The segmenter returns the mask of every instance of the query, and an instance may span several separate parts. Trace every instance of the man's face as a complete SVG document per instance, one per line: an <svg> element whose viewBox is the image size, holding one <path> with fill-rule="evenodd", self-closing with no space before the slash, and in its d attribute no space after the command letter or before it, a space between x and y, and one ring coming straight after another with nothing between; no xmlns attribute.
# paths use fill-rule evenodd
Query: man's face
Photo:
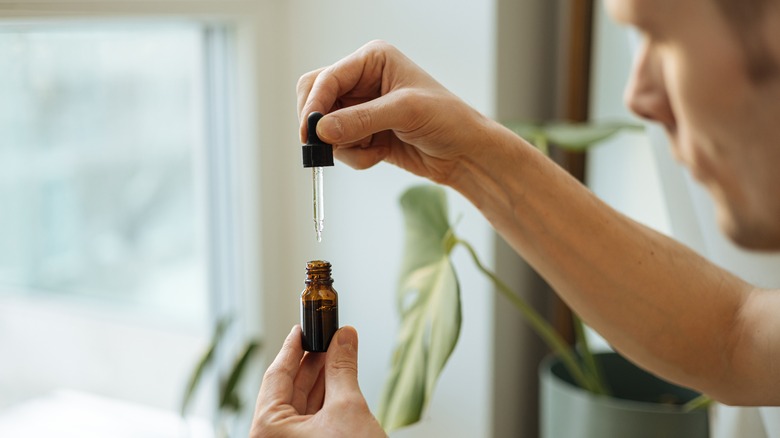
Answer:
<svg viewBox="0 0 780 438"><path fill-rule="evenodd" d="M741 246L759 249L780 249L780 118L780 76L758 81L751 79L745 49L714 0L606 0L607 8L616 21L635 27L643 37L643 44L626 91L626 100L631 109L639 115L662 124L671 140L674 154L710 192L716 200L719 223L726 234ZM772 3L764 13L765 20L758 29L742 30L760 32L767 50L761 52L780 64L780 7Z"/></svg>

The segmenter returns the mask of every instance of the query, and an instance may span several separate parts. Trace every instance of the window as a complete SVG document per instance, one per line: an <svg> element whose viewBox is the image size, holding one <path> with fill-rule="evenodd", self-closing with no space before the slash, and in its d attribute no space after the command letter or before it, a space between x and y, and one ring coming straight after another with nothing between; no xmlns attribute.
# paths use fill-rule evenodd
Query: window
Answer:
<svg viewBox="0 0 780 438"><path fill-rule="evenodd" d="M168 411L156 437L178 434L177 410L190 373L208 343L215 319L228 314L240 320L236 296L246 281L241 277L238 221L243 221L236 178L253 165L251 161L237 168L234 109L235 63L232 25L187 18L164 19L156 18L35 21L26 24L0 22L0 339L4 360L0 361L0 436L18 426L14 412L34 412L37 417L71 397L100 404L104 396L107 409L128 402ZM216 382L208 380L195 407L195 415L211 416ZM226 356L240 340L234 329L222 345ZM48 436L46 430L29 430L29 436Z"/></svg>
<svg viewBox="0 0 780 438"><path fill-rule="evenodd" d="M208 300L203 230L204 204L199 199L203 176L196 164L205 143L204 27L197 23L139 24L79 24L4 27L0 34L0 142L0 293L52 294L160 312L173 317L204 322Z"/></svg>
<svg viewBox="0 0 780 438"><path fill-rule="evenodd" d="M279 78L291 77L284 62L288 52L272 43L283 27L286 5L273 3L178 0L164 3L113 0L38 2L38 0L0 1L0 348L0 436L15 436L14 430L25 430L25 436L51 436L45 430L31 431L32 420L19 427L19 413L30 407L35 414L24 418L51 418L64 399L103 404L117 414L151 426L152 436L179 436L177 412L189 374L209 341L216 320L229 314L234 319L216 359L217 368L229 370L234 356L248 338L265 337L267 328L285 334L296 311L278 312L283 306L266 305L266 297L288 304L289 296L266 295L263 291L299 289L299 257L276 257L292 245L287 241L267 243L278 235L292 235L289 218L277 213L289 208L288 199L305 199L295 188L294 158L289 149L266 148L260 160L261 146L285 144L291 130L284 122L289 95L279 92ZM213 417L218 383L210 374L193 407L194 416ZM173 420L174 432L150 413L149 419L112 410L125 405L147 408ZM257 391L260 373L249 373L242 381L248 408ZM88 408L82 417L100 419L99 409ZM105 436L116 431L90 434L80 429L78 436Z"/></svg>

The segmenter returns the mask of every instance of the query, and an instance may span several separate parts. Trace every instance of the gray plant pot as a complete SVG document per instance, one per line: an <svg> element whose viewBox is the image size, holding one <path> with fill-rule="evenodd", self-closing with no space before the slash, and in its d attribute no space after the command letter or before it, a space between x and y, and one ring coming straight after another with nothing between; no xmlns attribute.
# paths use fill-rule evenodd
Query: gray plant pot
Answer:
<svg viewBox="0 0 780 438"><path fill-rule="evenodd" d="M659 400L673 400L677 403L684 403L696 397L697 393L662 380L637 367L616 353L602 353L597 356L613 396L595 395L578 387L573 381L562 363L556 357L549 357L540 365L540 425L542 438L599 438L622 437L704 438L709 436L708 415L706 408L684 413L678 404L661 404Z"/></svg>

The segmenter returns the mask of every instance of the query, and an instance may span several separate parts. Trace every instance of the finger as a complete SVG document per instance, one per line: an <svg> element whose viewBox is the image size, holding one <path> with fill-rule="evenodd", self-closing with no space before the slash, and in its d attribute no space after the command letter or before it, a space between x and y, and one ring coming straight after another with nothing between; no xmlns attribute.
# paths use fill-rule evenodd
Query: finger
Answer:
<svg viewBox="0 0 780 438"><path fill-rule="evenodd" d="M389 154L390 150L389 146L372 146L365 148L358 147L352 148L337 148L334 152L335 157L346 164L355 169L366 169L384 160Z"/></svg>
<svg viewBox="0 0 780 438"><path fill-rule="evenodd" d="M308 113L304 114L302 111L305 104L311 92L312 87L316 79L325 68L324 67L305 74L300 77L296 86L297 100L297 111L299 115L300 134L301 142L305 144L307 135L307 129L305 122L308 116Z"/></svg>
<svg viewBox="0 0 780 438"><path fill-rule="evenodd" d="M324 374L325 391L324 404L326 405L331 401L336 401L341 397L350 397L357 394L362 400L357 378L357 355L358 339L356 330L352 327L346 326L339 330L330 345L326 355Z"/></svg>
<svg viewBox="0 0 780 438"><path fill-rule="evenodd" d="M257 403L258 408L263 405L280 404L291 403L293 392L293 383L296 376L303 353L301 342L301 330L299 325L295 325L285 340L283 346L273 362L265 372L259 393Z"/></svg>
<svg viewBox="0 0 780 438"><path fill-rule="evenodd" d="M323 368L320 373L315 384L310 393L309 398L307 402L306 414L315 414L322 408L324 399L325 391L324 368Z"/></svg>
<svg viewBox="0 0 780 438"><path fill-rule="evenodd" d="M300 413L304 413L306 410L310 393L323 369L325 359L323 354L318 354L306 353L301 362L300 368L295 378L292 402L292 406Z"/></svg>
<svg viewBox="0 0 780 438"><path fill-rule="evenodd" d="M324 142L332 144L345 144L356 143L363 139L379 132L392 130L400 132L408 132L414 129L413 124L421 118L418 113L420 105L418 101L422 97L416 95L413 90L406 89L396 91L356 105L338 109L325 115L317 124L317 134Z"/></svg>
<svg viewBox="0 0 780 438"><path fill-rule="evenodd" d="M362 81L364 86L371 89L377 89L383 78L383 68L386 63L386 52L395 49L386 43L375 41L366 44L356 51L332 65L322 70L317 74L304 103L299 109L299 118L303 121L313 110L325 113L334 106L338 98L352 90Z"/></svg>
<svg viewBox="0 0 780 438"><path fill-rule="evenodd" d="M395 77L407 77L403 70L413 63L394 47L382 41L372 41L331 66L319 71L309 89L305 102L299 111L299 120L301 120L301 136L306 132L304 119L314 110L327 115L335 112L343 106L347 108L359 108L362 104L340 104L339 100L349 95L358 101L370 104L381 102L383 97L389 95L405 95L409 93L392 91ZM332 144L351 142L384 129L389 129L396 122L390 118L384 126L382 122L388 116L397 115L407 112L409 108L404 107L404 111L384 111L372 126L363 123L364 133L352 132L350 138L342 140L335 137L322 139ZM361 117L362 122L366 122L371 111L377 108L373 105L368 105L369 114L349 112L344 117ZM423 76L426 74L417 68L416 74ZM376 128L369 133L369 127Z"/></svg>

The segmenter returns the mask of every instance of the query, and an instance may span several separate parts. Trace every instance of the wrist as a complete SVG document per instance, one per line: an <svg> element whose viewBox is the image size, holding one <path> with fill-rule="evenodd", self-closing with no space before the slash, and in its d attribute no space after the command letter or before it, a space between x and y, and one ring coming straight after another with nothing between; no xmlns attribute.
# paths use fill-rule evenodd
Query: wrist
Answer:
<svg viewBox="0 0 780 438"><path fill-rule="evenodd" d="M473 142L469 153L465 154L453 171L447 185L459 192L478 208L495 227L507 220L511 221L518 203L525 197L524 193L528 184L525 180L534 167L538 167L540 159L545 158L536 148L499 123L483 116L473 131Z"/></svg>

